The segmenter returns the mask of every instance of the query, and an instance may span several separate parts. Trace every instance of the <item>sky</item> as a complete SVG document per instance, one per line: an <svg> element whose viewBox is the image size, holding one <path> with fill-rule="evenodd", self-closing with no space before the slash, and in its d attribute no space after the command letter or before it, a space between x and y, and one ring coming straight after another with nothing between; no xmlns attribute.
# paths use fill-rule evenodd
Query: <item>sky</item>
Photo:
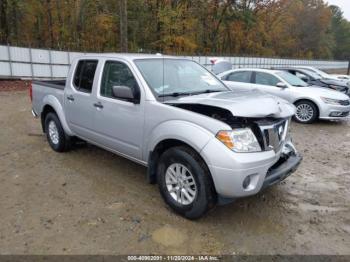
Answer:
<svg viewBox="0 0 350 262"><path fill-rule="evenodd" d="M339 6L342 10L346 19L350 21L350 0L327 0L325 1L329 3L329 5L335 5Z"/></svg>

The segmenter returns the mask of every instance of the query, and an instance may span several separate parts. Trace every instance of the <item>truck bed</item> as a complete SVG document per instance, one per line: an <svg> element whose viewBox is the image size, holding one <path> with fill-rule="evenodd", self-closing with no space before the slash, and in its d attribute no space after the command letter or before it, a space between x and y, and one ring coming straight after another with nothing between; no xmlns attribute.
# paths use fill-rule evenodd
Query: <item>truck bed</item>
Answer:
<svg viewBox="0 0 350 262"><path fill-rule="evenodd" d="M59 106L63 106L64 94L65 85L66 81L65 79L61 80L41 81L33 81L32 84L32 89L33 99L32 103L33 111L34 111L36 115L40 115L43 109L43 107L47 101L45 103L44 99L49 99L52 101L50 102L57 101L54 103L57 103L61 105ZM54 97L55 99L52 98Z"/></svg>
<svg viewBox="0 0 350 262"><path fill-rule="evenodd" d="M39 81L34 81L31 83L41 86L45 86L49 87L63 90L65 86L66 82L66 79L61 79L63 80L55 80Z"/></svg>

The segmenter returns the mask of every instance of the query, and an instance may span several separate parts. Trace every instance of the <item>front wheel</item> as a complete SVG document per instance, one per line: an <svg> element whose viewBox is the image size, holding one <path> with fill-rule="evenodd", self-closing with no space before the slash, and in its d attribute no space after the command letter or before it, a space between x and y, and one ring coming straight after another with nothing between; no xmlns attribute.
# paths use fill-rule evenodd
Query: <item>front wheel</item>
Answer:
<svg viewBox="0 0 350 262"><path fill-rule="evenodd" d="M67 135L65 133L63 129L59 119L55 113L50 112L46 115L45 120L45 131L47 138L48 141L52 149L57 152L64 152L69 150L71 145L71 138Z"/></svg>
<svg viewBox="0 0 350 262"><path fill-rule="evenodd" d="M215 206L216 200L216 195L212 180L208 169L203 161L194 150L184 146L180 146L178 147L170 148L161 155L157 172L157 179L161 195L167 204L176 212L189 219L196 219L202 216L211 208Z"/></svg>
<svg viewBox="0 0 350 262"><path fill-rule="evenodd" d="M296 113L294 117L294 120L297 122L305 124L310 124L316 121L318 117L318 111L317 107L313 102L304 100L306 101L300 101L295 104L296 108Z"/></svg>

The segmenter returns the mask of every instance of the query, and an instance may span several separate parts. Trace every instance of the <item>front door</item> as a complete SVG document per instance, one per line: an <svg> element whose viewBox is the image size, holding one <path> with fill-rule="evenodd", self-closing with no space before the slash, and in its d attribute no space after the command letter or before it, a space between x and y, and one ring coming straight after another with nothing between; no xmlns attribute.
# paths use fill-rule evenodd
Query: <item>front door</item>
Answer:
<svg viewBox="0 0 350 262"><path fill-rule="evenodd" d="M288 88L282 88L277 86L278 83L282 82L280 79L273 75L268 73L255 71L253 77L253 84L257 89L270 94L286 99L287 101L290 99L289 92Z"/></svg>
<svg viewBox="0 0 350 262"><path fill-rule="evenodd" d="M97 91L97 103L101 106L96 108L94 127L99 144L118 152L126 155L138 160L142 160L142 152L141 150L143 138L144 116L144 107L143 100L139 98L139 101L127 101L114 97L113 92L113 86L123 86L132 89L134 94L140 94L137 96L142 97L142 93L140 89L137 81L128 65L124 62L112 60L114 61L106 61L104 67L100 87Z"/></svg>

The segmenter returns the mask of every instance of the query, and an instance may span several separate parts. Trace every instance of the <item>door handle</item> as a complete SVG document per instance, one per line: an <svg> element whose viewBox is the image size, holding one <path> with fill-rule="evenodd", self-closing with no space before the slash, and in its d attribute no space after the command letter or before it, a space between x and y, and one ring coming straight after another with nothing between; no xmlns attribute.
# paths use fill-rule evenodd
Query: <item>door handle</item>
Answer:
<svg viewBox="0 0 350 262"><path fill-rule="evenodd" d="M103 108L103 104L102 106L101 102L97 102L99 103L95 103L93 104L95 108L96 107L98 109L102 109Z"/></svg>
<svg viewBox="0 0 350 262"><path fill-rule="evenodd" d="M74 101L74 97L72 95L68 95L70 96L67 96L67 99L70 101Z"/></svg>

